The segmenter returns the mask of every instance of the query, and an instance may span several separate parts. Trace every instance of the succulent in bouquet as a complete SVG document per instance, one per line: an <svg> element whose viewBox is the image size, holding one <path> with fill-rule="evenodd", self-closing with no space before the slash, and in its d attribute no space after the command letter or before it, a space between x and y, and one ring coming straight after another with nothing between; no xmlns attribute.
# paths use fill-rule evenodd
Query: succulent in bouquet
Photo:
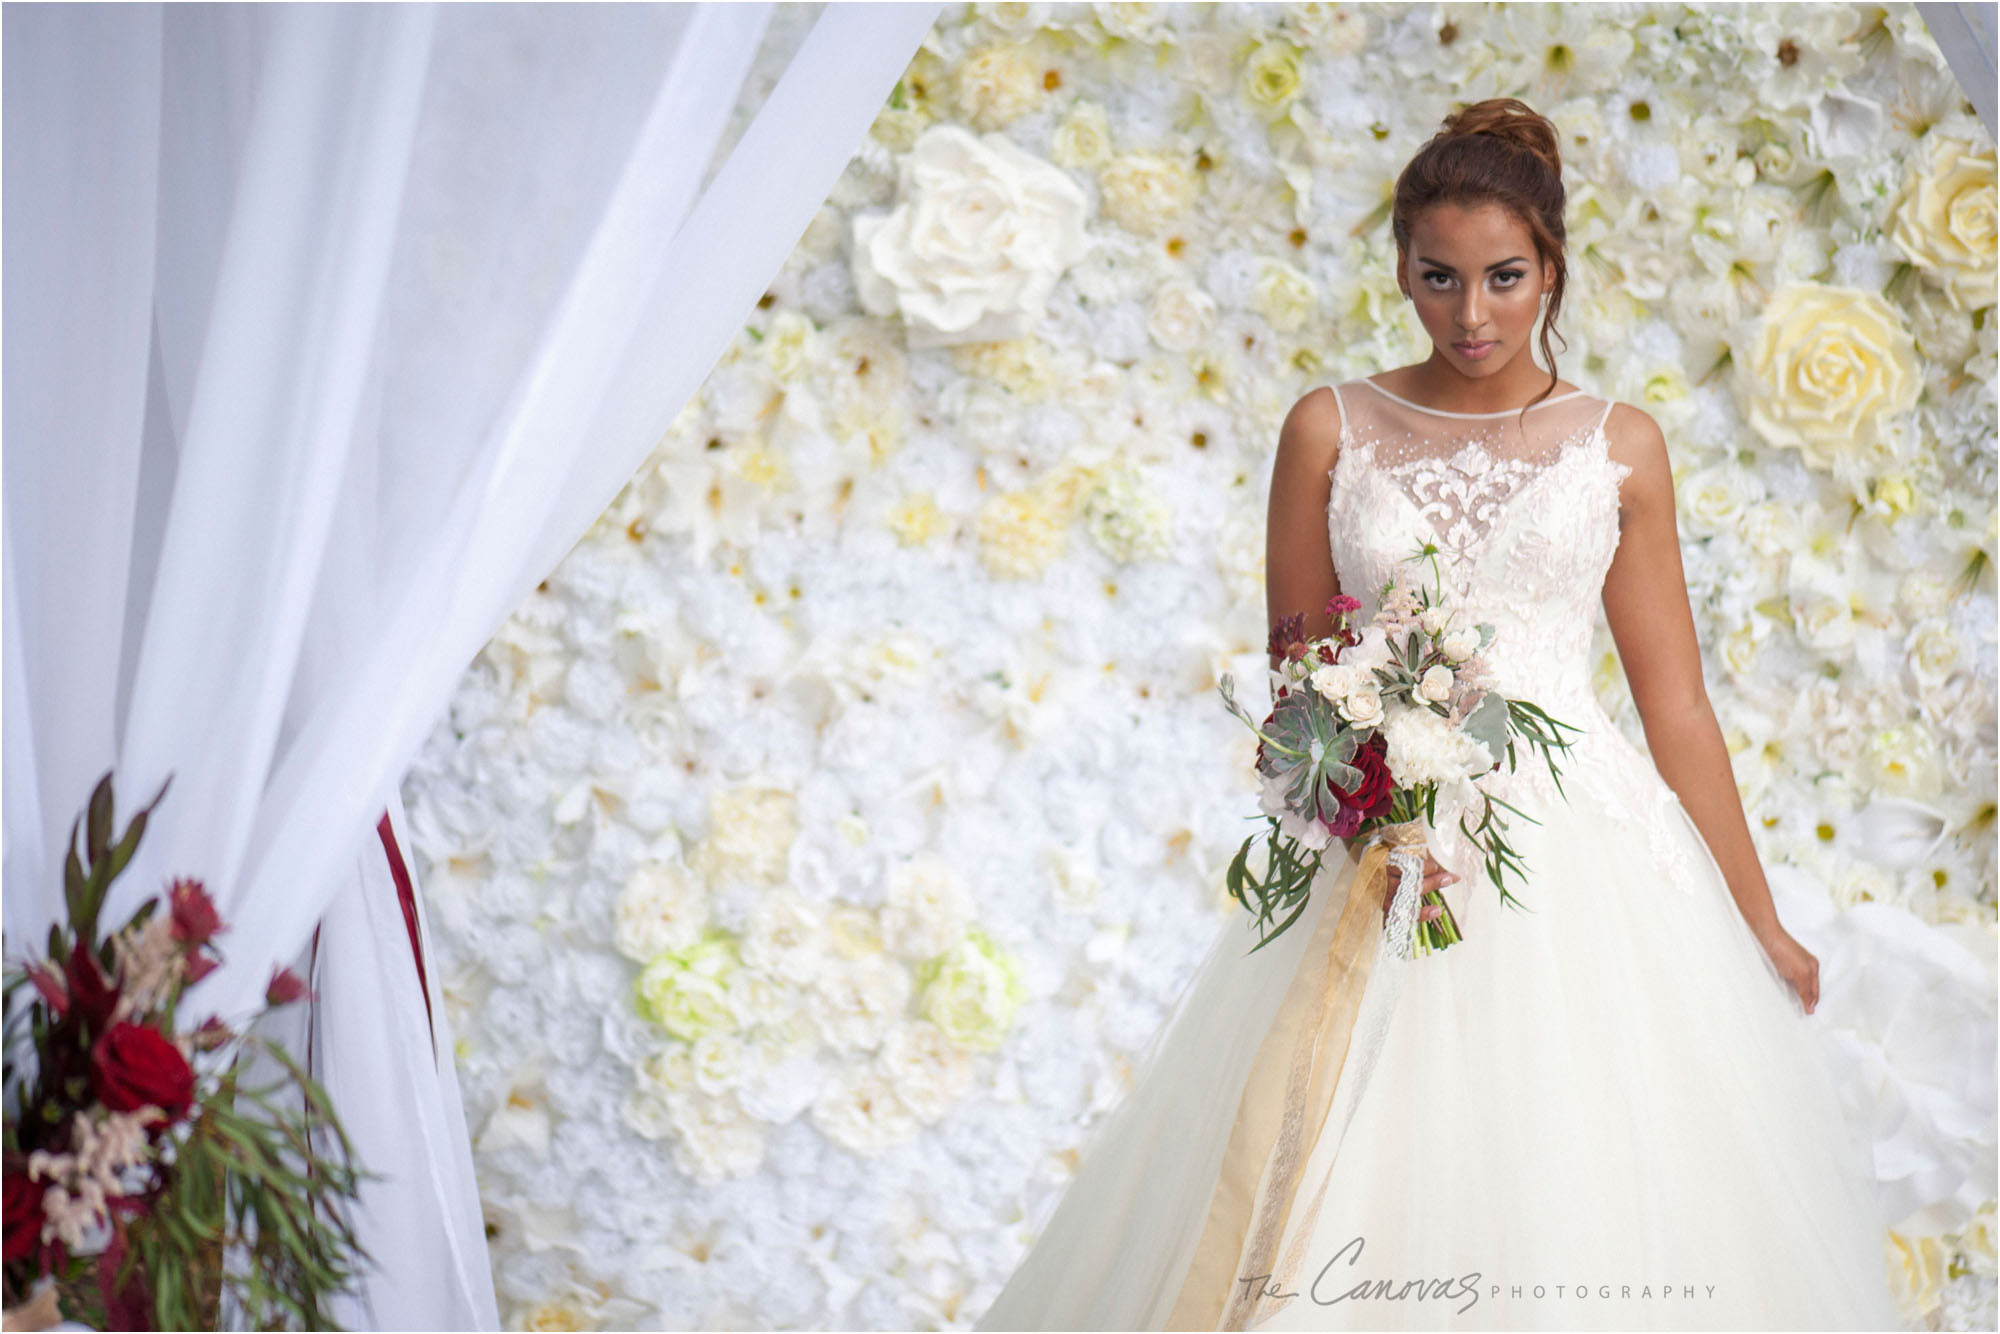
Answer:
<svg viewBox="0 0 2000 1334"><path fill-rule="evenodd" d="M231 1022L215 1015L190 1028L179 1015L183 993L221 963L216 940L227 930L201 881L178 877L113 931L98 921L108 888L130 861L167 784L113 842L113 782L107 772L88 800L81 857L73 823L65 865L65 920L51 928L43 958L9 962L5 975L4 1276L7 1328L37 1328L68 1320L103 1329L329 1326L328 1300L351 1280L363 1255L353 1230L352 1209L362 1177L325 1093L281 1046L247 1030L255 1014ZM266 987L263 1010L304 998L307 989L293 973L279 968ZM251 1074L253 1052L267 1061L268 1073Z"/></svg>
<svg viewBox="0 0 2000 1334"><path fill-rule="evenodd" d="M1562 732L1577 732L1530 701L1505 697L1491 688L1485 656L1496 630L1444 596L1439 583L1405 582L1400 575L1385 585L1375 618L1357 628L1358 599L1338 594L1326 606L1333 632L1313 641L1303 637L1303 613L1282 618L1272 631L1268 651L1281 662L1272 675L1274 708L1260 726L1236 700L1234 681L1226 674L1218 686L1224 703L1258 735L1257 759L1267 852L1260 872L1249 860L1260 835L1248 837L1228 869L1228 892L1258 917L1261 950L1302 915L1326 848L1334 839L1383 841L1395 849L1389 860L1403 873L1385 922L1396 954L1408 958L1446 947L1463 938L1441 891L1416 892L1424 827L1436 828L1440 795L1505 903L1522 906L1507 885L1526 868L1506 836L1508 812L1539 823L1477 781L1500 767L1515 770L1518 748L1538 750L1561 792L1559 753L1570 747ZM1428 545L1405 563L1406 571L1427 558L1435 572L1436 550Z"/></svg>

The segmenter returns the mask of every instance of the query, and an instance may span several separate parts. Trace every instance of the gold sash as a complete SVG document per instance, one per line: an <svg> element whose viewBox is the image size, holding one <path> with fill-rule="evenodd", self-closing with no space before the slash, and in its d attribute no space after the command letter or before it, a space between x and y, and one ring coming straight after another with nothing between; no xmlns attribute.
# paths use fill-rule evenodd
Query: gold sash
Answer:
<svg viewBox="0 0 2000 1334"><path fill-rule="evenodd" d="M1364 849L1340 912L1324 911L1273 1024L1259 1048L1242 1095L1203 1232L1166 1326L1169 1330L1242 1330L1256 1306L1264 1283L1238 1281L1271 1275L1301 1176L1323 1127L1347 1054L1352 1031L1380 945L1384 900L1392 870L1387 858L1396 847L1425 842L1422 820L1384 827Z"/></svg>

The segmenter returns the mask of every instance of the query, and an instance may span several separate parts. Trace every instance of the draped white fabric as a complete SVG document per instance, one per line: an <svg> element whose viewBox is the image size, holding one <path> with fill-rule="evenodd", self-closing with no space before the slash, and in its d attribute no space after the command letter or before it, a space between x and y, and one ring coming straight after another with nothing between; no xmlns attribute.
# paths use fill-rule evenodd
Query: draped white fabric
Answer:
<svg viewBox="0 0 2000 1334"><path fill-rule="evenodd" d="M380 1266L345 1318L350 1324L456 1328L497 1324L472 1168L434 976L430 1025L375 822L386 808L400 824L399 779L473 655L617 492L703 378L821 203L938 11L937 4L828 6L724 162L714 161L771 14L769 5L9 6L5 12L4 610L5 924L12 949L26 949L57 915L66 835L98 774L115 766L121 820L173 780L106 912L115 922L174 873L202 876L228 921L227 964L189 1000L228 1015L253 1009L273 966L299 956L319 924L315 1052L365 1166L386 1176L364 1199L364 1239Z"/></svg>

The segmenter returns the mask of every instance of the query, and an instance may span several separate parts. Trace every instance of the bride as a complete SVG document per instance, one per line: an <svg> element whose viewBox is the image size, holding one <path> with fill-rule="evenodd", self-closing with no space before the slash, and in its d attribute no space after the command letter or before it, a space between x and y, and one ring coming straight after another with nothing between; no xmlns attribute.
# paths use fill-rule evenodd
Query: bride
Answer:
<svg viewBox="0 0 2000 1334"><path fill-rule="evenodd" d="M1093 1138L1056 1213L978 1327L986 1329L1683 1328L1895 1328L1867 1149L1845 1123L1808 1019L1819 997L1819 964L1778 922L1706 692L1678 544L1667 445L1650 416L1563 381L1528 353L1538 323L1543 363L1565 290L1563 187L1554 127L1516 99L1493 99L1457 112L1403 170L1393 199L1398 281L1435 345L1427 362L1312 390L1285 419L1271 483L1267 565L1270 621L1303 612L1307 639L1329 633L1332 597L1357 597L1365 624L1387 579L1417 547L1459 600L1498 628L1488 655L1495 686L1575 727L1559 793L1535 764L1492 773L1479 786L1529 815L1507 831L1528 869L1508 908L1450 821L1430 831L1423 885L1444 893L1464 939L1409 962L1379 952L1383 906L1352 895L1362 848L1331 845L1305 914L1257 954L1251 913L1233 921L1143 1058L1135 1086ZM1642 718L1649 756L1626 740L1595 700L1587 658L1601 603Z"/></svg>

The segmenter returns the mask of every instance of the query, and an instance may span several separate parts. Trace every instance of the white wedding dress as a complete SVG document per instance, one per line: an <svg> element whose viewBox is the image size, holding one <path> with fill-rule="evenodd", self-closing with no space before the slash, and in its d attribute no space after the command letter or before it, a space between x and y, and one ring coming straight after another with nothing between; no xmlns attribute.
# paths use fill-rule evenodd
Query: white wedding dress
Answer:
<svg viewBox="0 0 2000 1334"><path fill-rule="evenodd" d="M1432 832L1431 852L1462 878L1445 889L1463 941L1408 963L1375 954L1324 1119L1284 1145L1298 1186L1274 1201L1277 1154L1227 1167L1233 1127L1248 1123L1252 1064L1302 1002L1293 978L1323 950L1355 877L1358 855L1331 848L1305 915L1261 953L1248 912L1232 922L1142 1059L1134 1086L1088 1143L1077 1178L978 1328L1897 1329L1867 1145L1844 1121L1816 1028L1752 935L1700 833L1646 755L1624 737L1594 698L1588 656L1618 532L1619 484L1628 470L1609 457L1603 426L1611 404L1581 391L1552 395L1525 413L1455 414L1425 408L1358 379L1335 387L1344 424L1328 515L1340 586L1372 617L1385 579L1423 541L1438 545L1441 577L1498 633L1488 652L1496 687L1578 728L1557 792L1533 753L1481 783L1541 822L1513 818L1508 835L1529 869L1510 889L1528 910L1506 907L1461 838Z"/></svg>

